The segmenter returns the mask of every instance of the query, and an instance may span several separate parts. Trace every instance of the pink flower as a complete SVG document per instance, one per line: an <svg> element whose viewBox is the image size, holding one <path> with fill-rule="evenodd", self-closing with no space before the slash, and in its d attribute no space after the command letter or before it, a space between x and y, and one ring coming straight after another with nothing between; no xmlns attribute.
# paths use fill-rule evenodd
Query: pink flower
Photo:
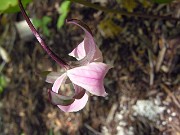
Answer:
<svg viewBox="0 0 180 135"><path fill-rule="evenodd" d="M78 20L74 19L67 21L68 23L72 23L80 27L84 30L85 34L85 38L84 39L69 55L74 57L79 61L72 61L68 63L67 63L52 51L45 43L42 39L38 32L33 25L30 20L25 11L21 2L21 0L18 0L19 6L21 10L22 14L27 22L31 30L39 42L41 46L48 55L61 66L66 69L66 72L62 73L55 72L51 72L47 77L46 81L53 84L52 90L49 90L49 96L52 103L56 105L62 110L65 112L73 112L81 110L86 104L88 100L88 93L90 93L99 96L106 96L107 94L105 91L103 84L103 80L106 74L111 67L109 65L102 63L103 60L101 51L100 51L96 45L92 36L91 29L90 31L89 27L82 22ZM64 96L60 94L58 94L58 92L61 86L66 83L72 83L73 87L74 87L74 91L73 95L69 96Z"/></svg>
<svg viewBox="0 0 180 135"><path fill-rule="evenodd" d="M78 20L74 19L73 19L66 22L71 23L72 23L80 27L84 30L85 34L85 38L84 39L69 55L76 58L79 61L71 62L69 63L71 68L67 69L65 73L59 73L53 72L48 75L46 81L53 84L52 90L49 90L50 99L52 103L58 106L62 111L67 112L75 112L81 110L86 104L88 100L88 97L89 93L99 96L106 96L107 94L104 87L103 82L105 76L108 71L112 66L102 63L103 60L101 51L99 49L96 45L92 36L92 34L88 26L85 25L85 24ZM74 88L74 94L71 96L65 96L58 94L58 92L61 86L66 83L72 83Z"/></svg>

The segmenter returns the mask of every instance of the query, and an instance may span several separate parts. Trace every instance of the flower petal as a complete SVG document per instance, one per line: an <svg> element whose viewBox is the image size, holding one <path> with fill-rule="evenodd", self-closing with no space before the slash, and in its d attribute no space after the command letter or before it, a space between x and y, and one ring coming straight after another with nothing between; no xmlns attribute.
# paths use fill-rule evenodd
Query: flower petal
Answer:
<svg viewBox="0 0 180 135"><path fill-rule="evenodd" d="M46 75L46 82L49 83L53 83L65 72L50 72L50 73ZM65 82L67 84L69 84L71 82L68 77Z"/></svg>
<svg viewBox="0 0 180 135"><path fill-rule="evenodd" d="M96 51L94 55L92 63L93 62L103 62L103 58L102 53L98 47L96 45Z"/></svg>
<svg viewBox="0 0 180 135"><path fill-rule="evenodd" d="M59 77L57 79L54 83L52 89L53 92L58 93L59 89L61 85L65 84L65 82L67 78L67 74L65 73L63 74Z"/></svg>
<svg viewBox="0 0 180 135"><path fill-rule="evenodd" d="M84 58L87 54L88 50L88 48L87 43L85 46L84 41L84 40L70 53L68 54L73 57L74 57L78 60L80 60ZM92 60L89 62L102 62L103 60L102 53L98 47L96 45L95 49L95 53Z"/></svg>
<svg viewBox="0 0 180 135"><path fill-rule="evenodd" d="M67 76L65 72L64 74L63 74L59 77L57 78L53 85L52 90L53 91L49 90L48 89L49 97L49 98L52 104L57 105L63 105L65 106L69 105L73 103L75 99L71 96L65 96L58 94L58 93L60 86L64 84L67 78ZM54 73L53 74L54 76Z"/></svg>
<svg viewBox="0 0 180 135"><path fill-rule="evenodd" d="M67 74L65 73L63 74L59 77L58 78L54 83L53 88L52 86L52 91L49 91L49 95L50 99L53 104L58 106L62 111L67 112L73 112L81 110L86 104L88 100L88 96L86 92L85 94L85 90L82 90L84 89L74 84L75 92L73 96L63 96L59 94L58 95L58 91L61 85L65 84L65 82L67 78Z"/></svg>
<svg viewBox="0 0 180 135"><path fill-rule="evenodd" d="M71 23L76 25L80 27L84 30L85 34L85 38L84 38L83 42L80 43L70 54L70 55L75 57L76 59L80 60L81 65L83 65L87 64L92 61L93 61L94 56L96 51L96 45L94 41L94 39L92 35L92 33L90 29L87 25L80 21L75 19L70 19L72 20L67 20L67 23ZM74 64L77 65L77 63Z"/></svg>
<svg viewBox="0 0 180 135"><path fill-rule="evenodd" d="M74 98L68 96L64 96L54 92L50 90L48 90L49 95L49 99L53 105L62 105L67 106L73 103L75 100Z"/></svg>
<svg viewBox="0 0 180 135"><path fill-rule="evenodd" d="M62 72L49 72L51 73L47 74L46 78L46 82L50 83L54 83L57 79L57 78L63 74Z"/></svg>
<svg viewBox="0 0 180 135"><path fill-rule="evenodd" d="M111 67L111 66L108 65L100 62L94 62L87 65L88 66L83 66L71 69L67 71L67 75L72 82L77 85L85 89L91 93L98 96L105 96L108 94L105 91L103 84L103 80L106 74Z"/></svg>
<svg viewBox="0 0 180 135"><path fill-rule="evenodd" d="M73 84L75 90L75 94L74 94L73 98L78 99L82 98L84 96L85 92L85 90L81 87L77 85Z"/></svg>
<svg viewBox="0 0 180 135"><path fill-rule="evenodd" d="M86 56L86 52L84 48L84 40L70 53L68 54L73 57L74 57L78 60L79 60L85 57Z"/></svg>
<svg viewBox="0 0 180 135"><path fill-rule="evenodd" d="M71 104L67 106L58 105L58 106L62 111L67 112L76 112L84 108L88 100L88 95L86 92L83 97L80 99L75 99L75 101Z"/></svg>

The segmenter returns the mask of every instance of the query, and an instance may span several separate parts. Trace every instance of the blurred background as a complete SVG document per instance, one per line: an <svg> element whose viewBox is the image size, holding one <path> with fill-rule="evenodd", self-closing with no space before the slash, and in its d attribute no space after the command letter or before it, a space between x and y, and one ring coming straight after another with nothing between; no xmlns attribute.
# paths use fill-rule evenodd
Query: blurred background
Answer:
<svg viewBox="0 0 180 135"><path fill-rule="evenodd" d="M18 4L16 0L1 0L0 3L0 135L100 135L180 135L180 41L180 20L172 20L172 17L180 19L180 0L86 0L93 4L107 8L134 14L150 15L148 18L127 16L118 13L106 12L88 7L78 3L61 0L40 0L36 1L26 0L22 0L26 11L46 43L57 55L66 60L69 59L68 53L82 41L84 37L83 31L79 27L63 23L66 18L73 18L81 20L89 26L94 36L96 42L103 54L104 62L114 66L108 73L105 78L104 83L108 96L104 97L91 96L85 108L78 112L74 113L65 113L49 102L48 98L47 89L53 86L45 82L45 76L40 75L44 71L60 71L61 69L43 50L31 32L18 8ZM152 15L157 15L159 19L154 19ZM169 18L164 19L160 16L168 16ZM69 90L68 86L65 90Z"/></svg>

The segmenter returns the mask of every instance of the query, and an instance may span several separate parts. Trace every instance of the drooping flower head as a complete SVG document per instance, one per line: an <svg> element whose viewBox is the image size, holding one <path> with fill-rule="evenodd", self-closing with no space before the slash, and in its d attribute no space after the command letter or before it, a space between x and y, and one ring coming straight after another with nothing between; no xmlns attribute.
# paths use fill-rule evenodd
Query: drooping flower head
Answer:
<svg viewBox="0 0 180 135"><path fill-rule="evenodd" d="M84 40L72 51L69 55L76 58L78 60L76 61L71 61L67 63L62 59L57 56L44 42L32 24L24 9L20 0L18 0L20 8L24 17L26 20L30 28L42 47L53 60L54 60L61 66L66 70L62 73L58 72L51 72L47 77L46 82L53 83L53 85L52 89L49 89L49 97L51 102L59 107L62 111L67 112L75 112L81 110L86 105L90 93L94 95L101 96L106 96L107 94L104 87L103 82L105 76L108 71L112 66L102 63L103 61L102 53L96 45L90 29L87 25L80 21L76 19L72 19L67 21L67 23L74 24L78 26L84 30L85 34ZM64 84L72 84L73 86L73 94L69 96L66 96L59 94L59 91Z"/></svg>
<svg viewBox="0 0 180 135"><path fill-rule="evenodd" d="M88 100L88 93L99 96L106 96L107 94L105 91L103 83L104 78L106 74L111 67L112 66L102 63L103 57L102 59L102 54L98 47L96 45L93 37L90 30L85 24L78 20L75 19L69 20L66 22L74 24L80 27L84 30L85 34L84 40L68 55L75 57L78 61L74 62L69 62L73 65L72 67L74 68L69 69L64 73L58 77L57 78L56 73L51 74L51 72L47 77L47 82L53 83L52 91L49 91L52 103L56 104L62 110L66 112L72 112L81 110L84 107ZM74 95L70 96L63 96L59 94L58 95L58 91L61 86L61 85L65 84L67 79L69 79L73 85L74 87ZM64 104L61 102L64 102L68 104Z"/></svg>

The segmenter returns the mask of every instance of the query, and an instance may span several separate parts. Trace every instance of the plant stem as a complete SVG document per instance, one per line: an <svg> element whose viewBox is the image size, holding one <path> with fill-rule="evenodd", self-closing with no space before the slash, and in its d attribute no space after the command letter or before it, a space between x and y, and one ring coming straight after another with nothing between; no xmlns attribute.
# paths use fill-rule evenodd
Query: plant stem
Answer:
<svg viewBox="0 0 180 135"><path fill-rule="evenodd" d="M87 6L93 8L97 10L100 10L105 12L116 13L122 15L133 17L139 17L149 19L156 19L161 20L159 19L164 20L171 20L180 21L180 19L178 18L176 18L168 16L167 16L151 15L139 13L132 13L118 10L114 9L109 9L105 7L97 5L87 1L83 0L68 0L70 1L81 4L85 6Z"/></svg>
<svg viewBox="0 0 180 135"><path fill-rule="evenodd" d="M21 2L21 0L18 0L19 6L21 10L22 14L30 28L32 32L35 36L38 41L43 49L46 51L49 56L61 66L66 69L68 68L68 64L54 53L45 43L42 39L41 37L31 22L28 16L25 11Z"/></svg>

